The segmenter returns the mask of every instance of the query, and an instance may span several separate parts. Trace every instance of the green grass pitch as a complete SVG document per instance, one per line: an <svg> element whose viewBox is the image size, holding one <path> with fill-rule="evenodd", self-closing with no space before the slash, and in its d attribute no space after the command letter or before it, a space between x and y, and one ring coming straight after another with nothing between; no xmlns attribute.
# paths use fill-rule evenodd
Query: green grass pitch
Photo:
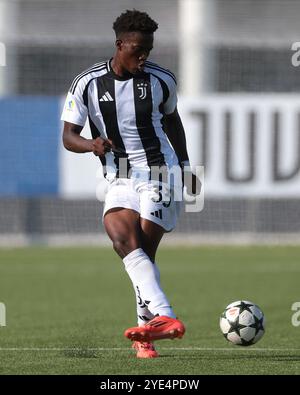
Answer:
<svg viewBox="0 0 300 395"><path fill-rule="evenodd" d="M161 272L162 284L176 312L186 325L186 334L182 340L165 340L156 343L161 358L149 360L136 360L129 341L123 337L123 331L136 323L134 293L121 261L110 248L48 248L0 249L0 302L5 303L7 325L0 328L0 374L123 374L127 375L146 374L176 374L180 375L223 374L300 374L300 348L299 344L300 328L292 325L292 304L300 299L300 247L191 247L187 248L162 248L157 257ZM265 313L267 324L266 333L260 342L253 346L245 348L228 344L219 330L219 316L227 304L240 299L247 299L257 303Z"/></svg>

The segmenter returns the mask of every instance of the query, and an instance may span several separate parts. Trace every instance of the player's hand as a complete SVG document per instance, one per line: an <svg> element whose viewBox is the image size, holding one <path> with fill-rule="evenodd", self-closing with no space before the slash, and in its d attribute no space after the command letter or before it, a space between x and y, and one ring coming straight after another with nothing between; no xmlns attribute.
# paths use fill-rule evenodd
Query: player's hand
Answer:
<svg viewBox="0 0 300 395"><path fill-rule="evenodd" d="M191 196L196 196L200 194L202 185L200 179L189 169L185 167L183 170L183 176L184 184L186 187L187 194Z"/></svg>
<svg viewBox="0 0 300 395"><path fill-rule="evenodd" d="M113 147L113 143L111 140L102 138L101 137L97 137L92 143L93 150L91 151L93 152L95 156L99 156L101 157L112 150L114 146Z"/></svg>

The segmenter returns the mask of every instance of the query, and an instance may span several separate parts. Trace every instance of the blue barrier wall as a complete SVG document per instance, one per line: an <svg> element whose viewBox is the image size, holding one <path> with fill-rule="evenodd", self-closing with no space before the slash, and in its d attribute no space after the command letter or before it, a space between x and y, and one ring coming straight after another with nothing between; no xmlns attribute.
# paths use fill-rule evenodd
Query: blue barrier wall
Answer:
<svg viewBox="0 0 300 395"><path fill-rule="evenodd" d="M61 125L59 120L60 112L60 97L33 97L26 96L22 97L0 98L0 196L25 196L54 195L58 194L59 181L58 158L58 150L60 142L60 133Z"/></svg>

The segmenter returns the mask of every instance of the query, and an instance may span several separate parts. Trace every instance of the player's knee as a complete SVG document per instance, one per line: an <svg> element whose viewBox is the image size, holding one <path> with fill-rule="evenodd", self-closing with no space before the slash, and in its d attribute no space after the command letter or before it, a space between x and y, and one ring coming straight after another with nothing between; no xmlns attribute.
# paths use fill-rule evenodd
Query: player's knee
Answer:
<svg viewBox="0 0 300 395"><path fill-rule="evenodd" d="M134 240L127 238L123 237L119 237L114 240L113 241L113 247L116 252L122 259L131 252L138 248L139 248L138 243Z"/></svg>

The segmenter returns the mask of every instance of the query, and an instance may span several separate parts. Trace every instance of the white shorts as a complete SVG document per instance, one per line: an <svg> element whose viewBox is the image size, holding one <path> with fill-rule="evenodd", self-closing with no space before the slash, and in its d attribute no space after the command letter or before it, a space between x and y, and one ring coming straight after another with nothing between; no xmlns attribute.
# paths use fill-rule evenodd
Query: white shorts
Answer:
<svg viewBox="0 0 300 395"><path fill-rule="evenodd" d="M103 218L108 210L119 207L131 209L139 213L141 217L158 224L168 232L175 228L180 212L182 205L182 201L178 201L174 200L174 189L168 191L167 198L160 200L162 195L159 192L162 187L154 184L149 181L138 181L131 179L115 179L109 184L107 193L105 199L103 214Z"/></svg>

